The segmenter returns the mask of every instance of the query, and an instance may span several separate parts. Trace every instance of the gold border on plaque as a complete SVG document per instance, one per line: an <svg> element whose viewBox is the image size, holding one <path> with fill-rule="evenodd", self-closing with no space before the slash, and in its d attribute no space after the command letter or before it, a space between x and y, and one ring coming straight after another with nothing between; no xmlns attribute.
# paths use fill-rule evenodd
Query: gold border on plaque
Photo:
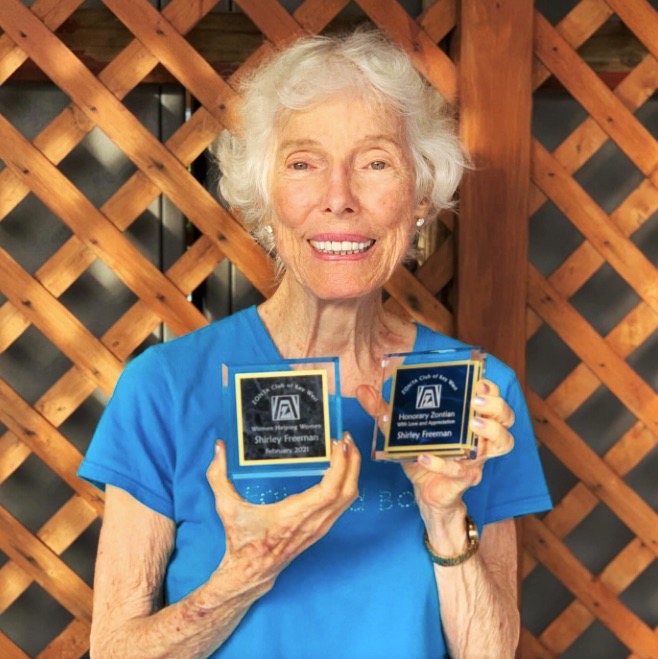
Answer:
<svg viewBox="0 0 658 659"><path fill-rule="evenodd" d="M439 443L400 447L390 446L390 435L392 423L388 427L384 437L384 445L383 454L401 458L405 456L412 457L428 450L446 457L459 457L474 449L474 434L470 429L470 421L475 414L470 404L474 394L474 387L482 368L482 360L464 359L460 360L401 365L395 369L392 383L391 396L391 410L394 409L396 393L397 373L401 370L424 368L440 369L445 366L468 366L465 381L465 391L468 391L471 382L471 395L468 402L464 396L461 419L460 438L463 434L465 423L467 427L466 441L453 442L449 444Z"/></svg>
<svg viewBox="0 0 658 659"><path fill-rule="evenodd" d="M331 434L329 412L329 400L326 369L313 369L312 370L272 371L241 373L235 373L235 394L237 417L237 429L239 456L239 466L253 466L310 463L324 462L330 460L331 444ZM312 457L278 458L255 460L246 460L244 456L242 402L241 380L254 377L264 378L299 377L309 375L321 375L323 409L325 456Z"/></svg>

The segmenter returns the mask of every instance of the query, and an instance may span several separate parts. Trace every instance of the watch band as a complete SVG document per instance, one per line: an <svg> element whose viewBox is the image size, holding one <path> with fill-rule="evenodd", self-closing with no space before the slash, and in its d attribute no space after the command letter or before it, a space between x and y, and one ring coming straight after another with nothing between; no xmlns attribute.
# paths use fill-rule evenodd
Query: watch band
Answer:
<svg viewBox="0 0 658 659"><path fill-rule="evenodd" d="M437 554L431 545L429 539L426 528L424 534L424 542L432 562L440 566L446 567L459 565L467 560L476 553L479 547L479 536L476 524L470 516L466 515L465 521L468 546L465 552L457 556L451 557L444 557Z"/></svg>

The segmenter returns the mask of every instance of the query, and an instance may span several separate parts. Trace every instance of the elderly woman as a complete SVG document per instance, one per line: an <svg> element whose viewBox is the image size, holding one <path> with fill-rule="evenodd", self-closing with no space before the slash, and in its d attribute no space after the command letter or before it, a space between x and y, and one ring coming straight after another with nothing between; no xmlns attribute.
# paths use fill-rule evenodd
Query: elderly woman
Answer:
<svg viewBox="0 0 658 659"><path fill-rule="evenodd" d="M516 603L516 544L513 517L550 507L523 396L512 372L493 357L488 360L487 379L477 383L473 429L481 439L475 460L449 460L424 453L412 464L376 463L369 458L374 416L382 403L376 388L384 353L451 348L462 344L384 310L381 287L413 247L421 226L449 203L463 169L462 153L441 99L416 73L405 54L375 32L359 32L345 37L303 39L264 65L244 84L242 135L223 135L218 148L224 197L276 260L281 284L270 300L179 339L151 349L129 364L105 413L79 473L106 488L107 498L96 569L92 657L359 657L512 657L520 627ZM226 454L231 438L221 403L221 363L269 363L290 357L339 356L345 434L334 443L325 476L253 479L240 495L229 480Z"/></svg>

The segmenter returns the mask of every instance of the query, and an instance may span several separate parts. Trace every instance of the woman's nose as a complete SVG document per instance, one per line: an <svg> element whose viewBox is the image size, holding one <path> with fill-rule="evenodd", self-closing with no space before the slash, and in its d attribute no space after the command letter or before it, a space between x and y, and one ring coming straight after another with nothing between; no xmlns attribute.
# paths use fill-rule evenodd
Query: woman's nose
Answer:
<svg viewBox="0 0 658 659"><path fill-rule="evenodd" d="M351 214L358 210L358 201L354 189L352 177L349 168L341 166L335 166L329 171L324 203L324 209L325 213L330 213L336 216L342 216Z"/></svg>

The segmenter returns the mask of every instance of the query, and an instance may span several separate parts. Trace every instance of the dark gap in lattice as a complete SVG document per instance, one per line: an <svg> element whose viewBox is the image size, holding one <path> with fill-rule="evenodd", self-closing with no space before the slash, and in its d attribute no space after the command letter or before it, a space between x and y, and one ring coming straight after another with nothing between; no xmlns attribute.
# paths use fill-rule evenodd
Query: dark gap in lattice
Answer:
<svg viewBox="0 0 658 659"><path fill-rule="evenodd" d="M72 362L43 334L32 324L9 348L0 354L0 372L4 380L29 404L33 404L57 381L71 368Z"/></svg>
<svg viewBox="0 0 658 659"><path fill-rule="evenodd" d="M579 483L579 479L566 467L554 453L540 443L539 451L543 469L553 504L556 505Z"/></svg>
<svg viewBox="0 0 658 659"><path fill-rule="evenodd" d="M164 85L150 84L141 84L134 88L123 98L122 102L126 107L152 135L162 142L166 142L179 128L185 122L185 110L184 91L180 86L169 84Z"/></svg>
<svg viewBox="0 0 658 659"><path fill-rule="evenodd" d="M95 428L102 414L108 399L100 390L96 389L93 394L86 399L59 427L59 430L83 455L87 449Z"/></svg>
<svg viewBox="0 0 658 659"><path fill-rule="evenodd" d="M648 385L658 392L658 362L658 330L656 330L627 358L627 362L636 372L641 377L645 380Z"/></svg>
<svg viewBox="0 0 658 659"><path fill-rule="evenodd" d="M600 503L569 534L563 541L574 555L592 574L597 575L635 538L635 534L604 504Z"/></svg>
<svg viewBox="0 0 658 659"><path fill-rule="evenodd" d="M22 82L18 84L8 83L0 86L0 112L27 140L32 141L54 119L71 103L68 96L52 83L32 83Z"/></svg>
<svg viewBox="0 0 658 659"><path fill-rule="evenodd" d="M636 422L636 418L619 400L619 399L602 384L567 420L569 426L596 452L602 457Z"/></svg>
<svg viewBox="0 0 658 659"><path fill-rule="evenodd" d="M38 584L34 583L0 616L0 629L30 657L35 657L73 620L73 616L43 589Z"/></svg>
<svg viewBox="0 0 658 659"><path fill-rule="evenodd" d="M656 474L658 474L658 446L655 446L643 459L640 463L625 476L624 480L628 486L634 490L641 497L642 497L653 510L658 510L658 487L656 487Z"/></svg>
<svg viewBox="0 0 658 659"><path fill-rule="evenodd" d="M600 335L605 336L619 324L635 307L641 300L636 293L617 273L608 263L604 263L597 271L569 300L574 307L594 328Z"/></svg>
<svg viewBox="0 0 658 659"><path fill-rule="evenodd" d="M101 524L101 519L96 519L61 555L62 560L74 571L91 587L93 586L95 560Z"/></svg>
<svg viewBox="0 0 658 659"><path fill-rule="evenodd" d="M49 466L33 453L3 482L0 492L0 505L6 508L13 517L34 534L71 498L73 491Z"/></svg>
<svg viewBox="0 0 658 659"><path fill-rule="evenodd" d="M570 591L540 563L535 568L524 580L521 587L521 613L524 626L537 637L574 599ZM537 606L537 593L541 593L542 606Z"/></svg>
<svg viewBox="0 0 658 659"><path fill-rule="evenodd" d="M541 12L545 18L555 25L561 21L574 7L578 5L580 0L535 0L535 9Z"/></svg>
<svg viewBox="0 0 658 659"><path fill-rule="evenodd" d="M529 260L544 276L548 276L555 270L582 244L584 237L563 212L548 199L535 214L531 216L529 228Z"/></svg>
<svg viewBox="0 0 658 659"><path fill-rule="evenodd" d="M532 134L546 149L552 152L589 116L579 103L566 93L559 95L539 92L534 94L533 99L532 122Z"/></svg>
<svg viewBox="0 0 658 659"><path fill-rule="evenodd" d="M635 68L642 60L648 52L643 43L638 40L633 33L616 14L612 14L601 26L577 51L582 58L586 60L589 65L597 71L622 71Z"/></svg>
<svg viewBox="0 0 658 659"><path fill-rule="evenodd" d="M636 110L635 116L654 137L658 135L658 96L654 95L646 103Z"/></svg>
<svg viewBox="0 0 658 659"><path fill-rule="evenodd" d="M98 258L67 290L60 298L60 302L74 315L78 318L93 335L100 338L138 299L109 268Z"/></svg>
<svg viewBox="0 0 658 659"><path fill-rule="evenodd" d="M616 209L637 186L644 180L644 176L637 168L629 157L625 155L613 141L609 140L575 173L574 178L602 209L609 214Z"/></svg>
<svg viewBox="0 0 658 659"><path fill-rule="evenodd" d="M656 212L650 217L632 234L631 239L634 243L655 266L658 267L658 212ZM658 134L658 125L656 129L656 134Z"/></svg>
<svg viewBox="0 0 658 659"><path fill-rule="evenodd" d="M156 335L158 334L151 332L147 338L138 345L126 361L127 363L139 355L147 349L152 346L161 343L161 339Z"/></svg>
<svg viewBox="0 0 658 659"><path fill-rule="evenodd" d="M654 560L652 564L642 573L638 576L630 586L620 595L619 599L649 626L655 629L658 625L658 589L655 587L658 582L658 561Z"/></svg>
<svg viewBox="0 0 658 659"><path fill-rule="evenodd" d="M191 29L187 36L187 40L194 49L202 55L225 80L250 56L263 44L263 36L261 32L245 14L241 12L236 4L224 1L219 3Z"/></svg>
<svg viewBox="0 0 658 659"><path fill-rule="evenodd" d="M0 245L24 270L33 275L71 236L73 232L34 195L30 193L0 222Z"/></svg>
<svg viewBox="0 0 658 659"><path fill-rule="evenodd" d="M59 169L93 205L99 208L138 170L127 158L99 128L95 127L86 136L60 163Z"/></svg>
<svg viewBox="0 0 658 659"><path fill-rule="evenodd" d="M564 653L560 655L560 659L621 659L629 656L629 652L625 645L603 624L596 619L575 641Z"/></svg>
<svg viewBox="0 0 658 659"><path fill-rule="evenodd" d="M581 361L560 337L547 324L543 324L527 343L527 385L542 398L547 397L573 370Z"/></svg>

